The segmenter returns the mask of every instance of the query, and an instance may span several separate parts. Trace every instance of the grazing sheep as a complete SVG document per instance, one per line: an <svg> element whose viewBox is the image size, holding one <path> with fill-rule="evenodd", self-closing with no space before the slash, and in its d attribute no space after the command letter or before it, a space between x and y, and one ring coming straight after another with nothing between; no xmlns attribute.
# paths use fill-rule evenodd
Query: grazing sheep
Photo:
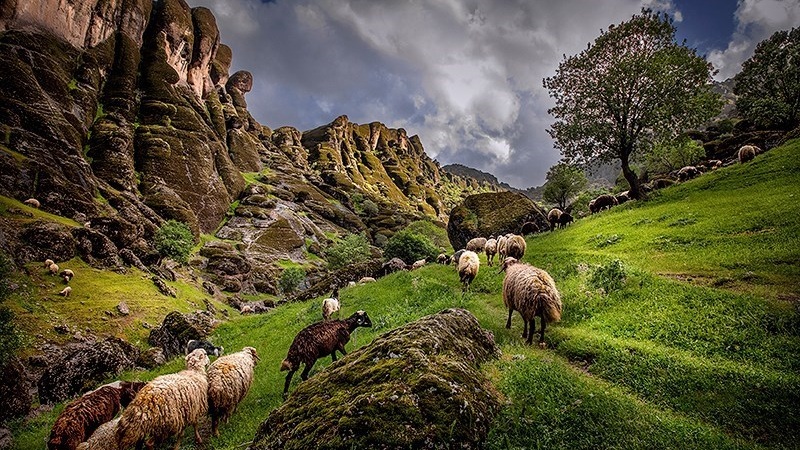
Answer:
<svg viewBox="0 0 800 450"><path fill-rule="evenodd" d="M64 269L66 270L61 271L59 275L61 276L65 283L69 283L74 276L74 272L73 271L69 269Z"/></svg>
<svg viewBox="0 0 800 450"><path fill-rule="evenodd" d="M75 450L81 442L87 440L100 425L113 419L120 409L128 405L145 384L140 382L117 382L101 387L85 394L68 404L56 420L51 430L47 445L48 450Z"/></svg>
<svg viewBox="0 0 800 450"><path fill-rule="evenodd" d="M497 252L497 240L493 238L489 238L484 247L484 251L487 257L488 266L492 266L493 259Z"/></svg>
<svg viewBox="0 0 800 450"><path fill-rule="evenodd" d="M66 297L69 297L72 291L72 288L69 286L67 286L59 292L59 295Z"/></svg>
<svg viewBox="0 0 800 450"><path fill-rule="evenodd" d="M550 230L552 231L556 229L556 225L559 223L559 219L562 213L561 209L553 208L548 212L547 219L550 225Z"/></svg>
<svg viewBox="0 0 800 450"><path fill-rule="evenodd" d="M503 260L505 258L506 254L506 248L507 240L508 238L504 235L497 238L497 250L498 258L499 260Z"/></svg>
<svg viewBox="0 0 800 450"><path fill-rule="evenodd" d="M59 271L59 267L57 264L53 263L48 267L48 271L49 271L51 275L58 275Z"/></svg>
<svg viewBox="0 0 800 450"><path fill-rule="evenodd" d="M700 175L701 173L696 166L685 166L678 171L678 179L681 181L687 181Z"/></svg>
<svg viewBox="0 0 800 450"><path fill-rule="evenodd" d="M478 256L475 252L467 250L462 254L457 267L460 280L463 285L463 290L464 292L468 291L471 283L474 280L478 273L480 264Z"/></svg>
<svg viewBox="0 0 800 450"><path fill-rule="evenodd" d="M251 314L255 312L254 308L250 305L243 305L240 310L240 314L244 315L247 314Z"/></svg>
<svg viewBox="0 0 800 450"><path fill-rule="evenodd" d="M51 259L46 259L43 264L44 267L49 269L49 266L55 264L55 262Z"/></svg>
<svg viewBox="0 0 800 450"><path fill-rule="evenodd" d="M374 279L376 278L364 276L366 277L362 277L359 281L358 284L364 284L373 282L377 281Z"/></svg>
<svg viewBox="0 0 800 450"><path fill-rule="evenodd" d="M527 339L527 344L531 345L535 329L535 317L539 316L541 320L540 345L544 347L544 335L547 322L558 322L561 318L562 305L559 293L551 276L545 271L524 263L520 263L517 259L509 257L504 260L500 270L506 272L503 284L503 301L509 312L506 327L510 330L513 311L518 311L524 320L524 327L522 337Z"/></svg>
<svg viewBox="0 0 800 450"><path fill-rule="evenodd" d="M573 222L574 220L573 216L571 216L571 214L564 212L559 218L559 225L561 228L565 228L568 224Z"/></svg>
<svg viewBox="0 0 800 450"><path fill-rule="evenodd" d="M448 262L449 258L446 254L442 253L437 256L437 263L440 264L446 265Z"/></svg>
<svg viewBox="0 0 800 450"><path fill-rule="evenodd" d="M525 253L526 249L526 243L523 237L517 235L513 235L507 242L506 257L512 257L518 259L522 259Z"/></svg>
<svg viewBox="0 0 800 450"><path fill-rule="evenodd" d="M536 233L540 231L538 225L534 222L532 222L528 221L530 222L525 222L522 226L520 232L521 235L527 235Z"/></svg>
<svg viewBox="0 0 800 450"><path fill-rule="evenodd" d="M212 421L212 432L214 436L219 436L218 426L220 421L227 423L230 416L235 411L250 389L253 379L255 366L260 360L254 347L245 347L242 351L221 357L209 366L207 373L208 383L208 393L209 411Z"/></svg>
<svg viewBox="0 0 800 450"><path fill-rule="evenodd" d="M117 445L115 435L116 429L119 421L119 417L99 426L86 441L77 446L77 450L117 450Z"/></svg>
<svg viewBox="0 0 800 450"><path fill-rule="evenodd" d="M356 286L356 282L354 281L350 281L347 283L347 287L354 287Z"/></svg>
<svg viewBox="0 0 800 450"><path fill-rule="evenodd" d="M457 251L456 251L450 259L450 263L455 265L457 268L460 259L463 254L466 250L465 249L461 249Z"/></svg>
<svg viewBox="0 0 800 450"><path fill-rule="evenodd" d="M305 368L301 374L301 380L307 380L310 371L317 359L331 355L332 361L336 361L336 350L346 355L345 346L349 341L351 333L358 327L371 327L372 323L366 312L358 311L346 319L315 323L301 330L294 339L289 349L287 357L282 362L280 370L290 372L286 375L283 395L287 394L292 377L299 368L300 364L305 364Z"/></svg>
<svg viewBox="0 0 800 450"><path fill-rule="evenodd" d="M615 198L620 205L630 200L629 191L623 191L615 196Z"/></svg>
<svg viewBox="0 0 800 450"><path fill-rule="evenodd" d="M420 268L424 266L426 263L426 259L416 260L412 265L411 270L415 270Z"/></svg>
<svg viewBox="0 0 800 450"><path fill-rule="evenodd" d="M738 154L738 159L741 164L745 163L751 160L753 160L758 152L756 147L752 145L744 145L739 149Z"/></svg>
<svg viewBox="0 0 800 450"><path fill-rule="evenodd" d="M617 201L615 197L607 194L604 194L597 197L589 203L589 209L593 214L600 211L604 209L609 209L613 206L618 205Z"/></svg>
<svg viewBox="0 0 800 450"><path fill-rule="evenodd" d="M194 429L195 439L198 444L202 443L197 424L208 412L208 383L205 369L210 360L203 349L197 349L185 357L187 368L180 372L156 377L140 390L136 397L124 411L117 426L116 435L117 445L120 450L126 450L135 444L139 449L143 443L149 448L153 448L154 443L163 441L172 436L177 436L176 449L180 448L183 432L190 424Z"/></svg>
<svg viewBox="0 0 800 450"><path fill-rule="evenodd" d="M26 205L30 207L38 209L41 206L39 201L34 198L30 198L22 202Z"/></svg>
<svg viewBox="0 0 800 450"><path fill-rule="evenodd" d="M702 168L706 171L711 170L715 170L723 166L723 162L720 160L714 159L710 159L712 160L707 160L702 162L698 164L698 167Z"/></svg>
<svg viewBox="0 0 800 450"><path fill-rule="evenodd" d="M466 250L472 251L478 253L483 252L485 244L487 241L487 239L482 237L478 237L470 240L466 245Z"/></svg>
<svg viewBox="0 0 800 450"><path fill-rule="evenodd" d="M218 357L222 355L224 351L224 347L218 347L214 346L211 342L203 340L195 340L193 339L188 341L185 350L185 354L187 355L198 349L203 349L208 356L216 356Z"/></svg>
<svg viewBox="0 0 800 450"><path fill-rule="evenodd" d="M654 190L669 187L675 184L675 181L667 178L661 178L659 179L653 180L650 184L650 185Z"/></svg>
<svg viewBox="0 0 800 450"><path fill-rule="evenodd" d="M408 267L404 261L400 258L394 257L382 265L381 270L381 275L387 275L391 273L403 270L408 270Z"/></svg>
<svg viewBox="0 0 800 450"><path fill-rule="evenodd" d="M340 311L340 305L339 298L338 287L333 290L331 295L329 298L325 298L322 302L322 313L324 321L330 320L331 317L334 312Z"/></svg>

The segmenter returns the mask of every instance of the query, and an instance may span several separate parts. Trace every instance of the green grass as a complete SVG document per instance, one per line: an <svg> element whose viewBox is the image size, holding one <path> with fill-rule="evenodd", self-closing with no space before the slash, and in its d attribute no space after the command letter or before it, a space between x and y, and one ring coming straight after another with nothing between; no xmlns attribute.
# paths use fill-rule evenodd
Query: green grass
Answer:
<svg viewBox="0 0 800 450"><path fill-rule="evenodd" d="M15 199L3 196L0 196L0 216L5 216L10 217L21 224L42 220L60 223L71 227L82 226L82 225L71 219L48 213L39 209L30 207ZM13 211L14 210L22 211L23 215Z"/></svg>
<svg viewBox="0 0 800 450"><path fill-rule="evenodd" d="M508 401L493 425L486 448L800 448L800 321L797 304L800 287L800 193L795 192L800 183L800 142L796 141L743 165L726 168L656 194L649 202L634 202L576 222L567 229L529 237L525 261L547 270L555 278L564 302L563 321L548 327L548 350L525 346L520 335L523 324L516 315L509 330L504 329L506 313L501 296L502 274L483 266L468 295L461 295L457 274L451 266L429 265L416 271L393 274L367 285L344 289L340 293L343 317L361 308L369 313L375 327L356 331L347 348L352 350L366 344L381 333L447 307L467 307L494 336L504 355L483 368ZM212 339L232 351L247 345L256 346L262 359L251 392L211 446L220 449L243 448L272 409L280 405L284 373L277 371L296 332L321 317L319 300L288 304L261 316L236 317L218 328ZM40 448L58 409L25 423L13 424L20 448ZM618 259L625 276L620 288L589 283L598 268ZM182 367L178 359L154 372L125 374L126 378L147 379ZM312 376L331 362L327 358L316 365ZM184 448L194 448L187 432ZM296 376L292 388L301 382Z"/></svg>

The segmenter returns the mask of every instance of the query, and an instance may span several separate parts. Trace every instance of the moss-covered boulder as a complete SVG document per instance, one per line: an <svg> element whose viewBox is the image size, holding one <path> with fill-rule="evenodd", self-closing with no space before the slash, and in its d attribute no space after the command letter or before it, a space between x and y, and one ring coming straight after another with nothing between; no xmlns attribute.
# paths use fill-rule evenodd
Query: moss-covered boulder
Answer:
<svg viewBox="0 0 800 450"><path fill-rule="evenodd" d="M453 209L450 214L447 230L449 239L454 249L464 248L469 240L476 237L487 237L500 234L513 233L519 234L524 224L529 221L537 224L540 230L547 230L546 212L527 197L519 193L506 192L477 194L467 197L462 204Z"/></svg>
<svg viewBox="0 0 800 450"><path fill-rule="evenodd" d="M281 407L273 411L257 432L250 449L340 449L363 448L400 449L419 448L479 448L500 405L499 395L480 370L480 364L496 356L498 351L491 333L482 329L473 315L464 309L448 309L384 334L365 347L349 354L306 382L301 383Z"/></svg>

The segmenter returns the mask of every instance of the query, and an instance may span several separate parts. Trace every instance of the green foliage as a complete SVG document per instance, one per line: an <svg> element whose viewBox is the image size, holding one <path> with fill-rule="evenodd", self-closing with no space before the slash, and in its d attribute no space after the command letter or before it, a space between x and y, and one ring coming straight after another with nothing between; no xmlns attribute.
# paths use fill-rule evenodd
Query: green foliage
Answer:
<svg viewBox="0 0 800 450"><path fill-rule="evenodd" d="M421 220L410 223L405 229L406 230L427 237L433 245L446 252L452 251L446 229L428 220Z"/></svg>
<svg viewBox="0 0 800 450"><path fill-rule="evenodd" d="M582 170L568 163L562 162L551 167L546 176L546 181L544 185L543 199L548 202L556 204L562 210L566 207L570 199L587 187L587 179Z"/></svg>
<svg viewBox="0 0 800 450"><path fill-rule="evenodd" d="M370 199L366 198L360 192L355 192L350 195L350 199L353 205L353 208L356 213L360 215L364 215L370 217L376 215L379 211L378 205Z"/></svg>
<svg viewBox="0 0 800 450"><path fill-rule="evenodd" d="M720 96L710 90L713 67L693 50L675 42L675 26L665 14L644 10L629 20L602 32L598 38L579 54L563 59L554 76L544 79L544 85L557 104L549 111L556 120L548 131L566 159L583 166L593 163L619 160L634 199L638 197L638 179L628 166L634 157L649 152L655 142L669 141L684 130L696 127L710 120L721 108Z"/></svg>
<svg viewBox="0 0 800 450"><path fill-rule="evenodd" d="M337 269L348 265L366 261L370 255L369 243L366 237L362 234L350 234L338 240L335 244L325 250L325 258L330 269Z"/></svg>
<svg viewBox="0 0 800 450"><path fill-rule="evenodd" d="M384 256L387 260L396 257L401 259L407 264L413 264L416 260L425 259L432 262L437 257L440 251L431 241L427 236L405 229L396 233L389 239L384 252Z"/></svg>
<svg viewBox="0 0 800 450"><path fill-rule="evenodd" d="M684 137L675 141L658 143L653 146L652 150L644 155L644 166L649 173L668 173L683 167L696 164L705 158L705 150L699 142Z"/></svg>
<svg viewBox="0 0 800 450"><path fill-rule="evenodd" d="M306 271L301 267L286 267L281 273L279 281L279 287L284 294L284 295L288 295L295 291L300 284L306 277Z"/></svg>
<svg viewBox="0 0 800 450"><path fill-rule="evenodd" d="M370 217L376 215L379 211L378 205L371 200L367 199L362 203L362 208L363 214Z"/></svg>
<svg viewBox="0 0 800 450"><path fill-rule="evenodd" d="M800 28L793 28L789 31L778 31L769 38L758 44L752 57L743 63L741 72L736 75L734 93L737 94L736 107L742 116L760 126L769 128L774 127L790 129L800 124Z"/></svg>
<svg viewBox="0 0 800 450"><path fill-rule="evenodd" d="M175 220L168 220L156 233L154 237L154 244L157 251L164 257L171 258L180 263L185 263L188 259L188 257L192 250L193 244L193 236L189 228L185 223Z"/></svg>
<svg viewBox="0 0 800 450"><path fill-rule="evenodd" d="M594 189L589 189L582 192L572 201L572 214L574 217L578 217L582 214L590 214L590 211L588 207L588 203L595 198L600 195L608 193L608 189L604 189L592 188Z"/></svg>
<svg viewBox="0 0 800 450"><path fill-rule="evenodd" d="M15 315L7 306L3 304L11 291L10 285L13 272L13 267L12 263L4 254L0 253L0 367L22 346L22 338L14 323Z"/></svg>
<svg viewBox="0 0 800 450"><path fill-rule="evenodd" d="M589 281L590 285L596 289L602 289L607 293L620 289L624 286L627 276L625 267L620 260L615 259L608 263L598 266L593 272Z"/></svg>

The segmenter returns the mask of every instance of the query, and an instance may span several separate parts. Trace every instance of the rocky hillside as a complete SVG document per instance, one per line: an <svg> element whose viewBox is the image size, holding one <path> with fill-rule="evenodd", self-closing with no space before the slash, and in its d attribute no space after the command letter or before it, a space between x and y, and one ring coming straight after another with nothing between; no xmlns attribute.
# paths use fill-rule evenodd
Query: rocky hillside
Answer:
<svg viewBox="0 0 800 450"><path fill-rule="evenodd" d="M5 65L0 81L0 195L17 200L38 199L42 210L70 220L60 230L62 252L53 258L68 259L77 254L98 265L117 267L124 263L144 267L158 260L151 238L165 220L174 219L187 223L197 237L207 243L193 263L224 290L273 293L280 262L306 263L311 271L324 269L317 256L337 236L362 232L376 244L410 222L423 218L446 221L450 209L470 194L502 189L467 177L446 173L426 155L419 138L376 122L359 126L345 116L305 133L287 126L273 130L259 123L247 109L246 95L256 80L246 71L229 74L233 50L222 43L213 13L205 8L191 8L182 0L75 0L5 1L0 9L0 56ZM37 222L6 220L2 249L24 263L52 253L43 240L50 232Z"/></svg>

